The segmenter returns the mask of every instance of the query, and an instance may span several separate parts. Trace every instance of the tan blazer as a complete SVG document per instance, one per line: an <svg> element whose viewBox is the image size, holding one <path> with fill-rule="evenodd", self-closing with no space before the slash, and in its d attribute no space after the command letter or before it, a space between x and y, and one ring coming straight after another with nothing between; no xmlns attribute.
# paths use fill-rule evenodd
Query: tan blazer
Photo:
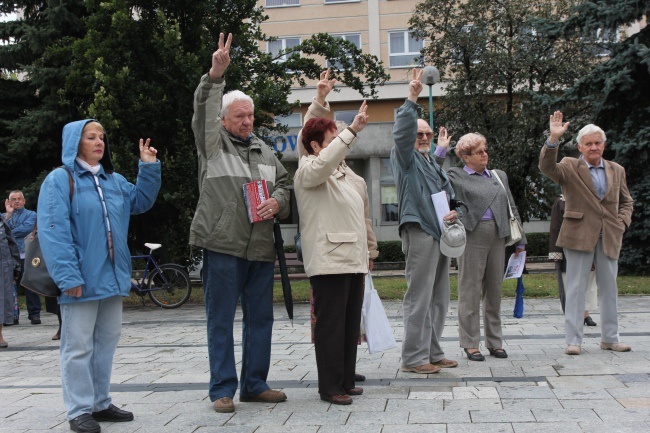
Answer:
<svg viewBox="0 0 650 433"><path fill-rule="evenodd" d="M618 164L603 159L607 182L607 190L602 200L598 197L597 192L587 165L582 158L565 157L557 164L558 148L549 148L544 144L540 154L539 169L547 176L561 186L566 202L564 218L557 242L557 246L582 251L594 251L602 229L603 248L606 255L612 259L618 260L625 228L630 226L633 207L633 200L626 185L625 169Z"/></svg>

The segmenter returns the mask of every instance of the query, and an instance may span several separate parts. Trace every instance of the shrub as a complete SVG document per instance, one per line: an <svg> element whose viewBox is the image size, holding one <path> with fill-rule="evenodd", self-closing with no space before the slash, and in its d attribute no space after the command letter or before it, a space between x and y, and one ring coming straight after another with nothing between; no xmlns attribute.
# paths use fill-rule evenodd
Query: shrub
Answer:
<svg viewBox="0 0 650 433"><path fill-rule="evenodd" d="M382 241L378 242L379 255L375 261L378 262L402 262L406 260L402 251L402 244L401 240L399 241Z"/></svg>
<svg viewBox="0 0 650 433"><path fill-rule="evenodd" d="M526 246L527 256L548 256L549 250L549 233L526 233L527 242L528 242Z"/></svg>

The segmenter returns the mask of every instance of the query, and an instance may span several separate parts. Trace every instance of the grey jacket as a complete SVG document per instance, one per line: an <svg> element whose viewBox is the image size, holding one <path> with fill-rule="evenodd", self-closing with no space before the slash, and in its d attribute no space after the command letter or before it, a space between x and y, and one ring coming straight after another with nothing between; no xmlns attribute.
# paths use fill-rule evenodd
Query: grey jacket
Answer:
<svg viewBox="0 0 650 433"><path fill-rule="evenodd" d="M417 131L417 120L422 109L416 104L407 99L398 111L393 129L394 146L391 151L390 160L398 195L399 225L400 232L405 223L417 223L429 235L439 241L441 232L432 201L431 195L445 190L450 198L454 198L454 191L446 174L433 158L429 160L414 149Z"/></svg>
<svg viewBox="0 0 650 433"><path fill-rule="evenodd" d="M507 190L507 193L495 177L488 179L482 176L471 175L461 168L457 167L451 167L447 171L458 200L463 201L470 209L461 213L461 219L467 231L473 231L480 221L482 216L489 207L493 213L498 230L499 237L504 238L510 234L508 200L509 199L512 206L512 210L516 218L521 222L514 200L510 191L507 176L502 170L495 170ZM521 245L526 244L526 238L524 233L523 238L517 243Z"/></svg>
<svg viewBox="0 0 650 433"><path fill-rule="evenodd" d="M285 218L289 212L289 192L285 187L288 177L286 170L266 143L254 136L246 141L239 140L225 130L220 119L221 103L225 83L224 79L212 80L205 74L195 92L192 124L198 153L200 197L191 226L189 244L249 260L271 262L275 260L275 251L273 239L273 219L250 224L243 194L243 185L253 180L266 179L270 197L278 200L279 208L278 218Z"/></svg>

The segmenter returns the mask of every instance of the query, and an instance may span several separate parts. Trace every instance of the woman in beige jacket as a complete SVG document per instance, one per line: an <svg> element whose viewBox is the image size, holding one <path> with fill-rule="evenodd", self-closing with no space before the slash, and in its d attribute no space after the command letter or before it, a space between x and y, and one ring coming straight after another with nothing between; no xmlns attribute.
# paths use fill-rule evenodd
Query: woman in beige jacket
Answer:
<svg viewBox="0 0 650 433"><path fill-rule="evenodd" d="M320 394L322 400L335 404L348 404L352 402L350 395L360 395L364 390L355 386L354 376L362 301L364 274L368 272L368 251L366 225L364 214L364 202L342 163L350 146L354 144L357 135L366 125L368 119L365 100L352 124L339 134L333 121L321 118L311 119L306 122L301 133L301 143L308 155L302 157L294 179L294 186L298 205L305 271L313 288L316 323L314 335Z"/></svg>

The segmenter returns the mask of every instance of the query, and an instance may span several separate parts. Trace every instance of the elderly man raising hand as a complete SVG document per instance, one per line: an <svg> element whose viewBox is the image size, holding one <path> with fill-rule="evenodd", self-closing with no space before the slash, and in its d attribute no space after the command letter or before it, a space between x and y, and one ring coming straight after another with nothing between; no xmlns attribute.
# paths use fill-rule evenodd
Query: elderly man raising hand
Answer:
<svg viewBox="0 0 650 433"><path fill-rule="evenodd" d="M539 168L547 176L561 186L566 200L564 218L556 246L563 247L567 263L567 278L565 311L566 355L580 355L583 336L583 316L585 308L585 296L592 264L595 266L597 284L600 289L601 329L601 349L622 352L630 351L631 347L619 341L617 314L617 280L618 261L624 232L631 222L633 203L626 184L625 169L620 165L602 158L606 143L606 136L602 129L590 123L580 130L576 139L581 156L577 158L566 157L557 162L559 140L568 128L569 122L563 123L563 115L559 110L550 116L550 136L541 150Z"/></svg>

